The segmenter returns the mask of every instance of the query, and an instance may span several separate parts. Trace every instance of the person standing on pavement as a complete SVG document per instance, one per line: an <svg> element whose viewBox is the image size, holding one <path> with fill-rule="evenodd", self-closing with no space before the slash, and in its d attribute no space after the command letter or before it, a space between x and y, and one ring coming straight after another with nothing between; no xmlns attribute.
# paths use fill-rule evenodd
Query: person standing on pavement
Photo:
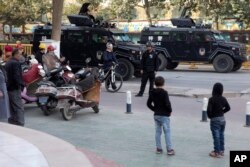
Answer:
<svg viewBox="0 0 250 167"><path fill-rule="evenodd" d="M164 88L164 78L158 75L155 79L155 84L156 88L155 88L150 92L149 97L147 101L147 105L149 109L150 109L154 112L155 130L156 151L156 153L160 153L159 154L163 153L163 150L161 144L161 140L162 128L164 133L167 150L167 154L169 155L173 155L176 153L175 152L172 147L171 139L170 124L170 118L172 111L172 109L168 94L168 93Z"/></svg>
<svg viewBox="0 0 250 167"><path fill-rule="evenodd" d="M138 94L136 94L136 97L142 97L144 92L148 79L150 83L149 92L153 89L153 86L156 73L158 69L158 57L153 49L153 45L150 41L146 43L147 51L143 53L141 62L141 66L142 70L141 69L142 76L140 90Z"/></svg>
<svg viewBox="0 0 250 167"><path fill-rule="evenodd" d="M24 83L22 79L22 73L21 66L20 62L19 62L22 56L20 50L18 49L14 49L12 53L12 56L10 60L6 63L5 67L7 74L7 79L8 77L7 84L7 88L9 97L10 107L10 117L8 120L9 123L12 124L23 126L24 126L25 122L24 117L24 110L22 101L21 96L21 90L24 86Z"/></svg>
<svg viewBox="0 0 250 167"><path fill-rule="evenodd" d="M0 62L0 122L7 122L8 119L10 114L9 107L9 100L6 84L7 80L7 76L6 72L4 68L1 64ZM2 52L0 49L0 57L2 56Z"/></svg>
<svg viewBox="0 0 250 167"><path fill-rule="evenodd" d="M207 109L207 114L210 119L210 127L212 134L213 138L214 150L208 154L212 157L219 158L223 156L224 156L224 149L225 151L224 144L224 134L226 122L225 120L224 113L228 112L230 110L230 106L226 98L222 96L223 92L223 85L220 83L215 83L213 87L212 96L213 97L209 98Z"/></svg>

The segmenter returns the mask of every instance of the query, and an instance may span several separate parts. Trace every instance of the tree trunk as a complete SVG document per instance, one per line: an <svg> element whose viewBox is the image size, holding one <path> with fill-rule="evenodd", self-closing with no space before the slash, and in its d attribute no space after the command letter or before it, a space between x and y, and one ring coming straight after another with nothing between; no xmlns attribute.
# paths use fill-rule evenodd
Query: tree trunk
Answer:
<svg viewBox="0 0 250 167"><path fill-rule="evenodd" d="M144 7L144 8L147 18L148 21L150 26L152 25L152 20L150 14L150 8L149 1L148 0L144 0L144 4L145 2Z"/></svg>
<svg viewBox="0 0 250 167"><path fill-rule="evenodd" d="M9 39L11 42L13 38L12 34L13 32L12 24L8 25L10 26Z"/></svg>
<svg viewBox="0 0 250 167"><path fill-rule="evenodd" d="M62 13L64 0L53 0L53 4L51 5L53 5L52 9L53 7L52 20L52 39L56 41L60 41L61 33L61 27Z"/></svg>
<svg viewBox="0 0 250 167"><path fill-rule="evenodd" d="M219 19L217 15L215 19L216 26L216 30L219 30Z"/></svg>

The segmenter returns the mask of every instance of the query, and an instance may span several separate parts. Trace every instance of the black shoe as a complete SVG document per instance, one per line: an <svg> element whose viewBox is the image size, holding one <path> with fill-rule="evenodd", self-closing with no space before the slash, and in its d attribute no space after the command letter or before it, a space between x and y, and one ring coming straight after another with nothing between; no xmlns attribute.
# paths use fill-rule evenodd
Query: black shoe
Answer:
<svg viewBox="0 0 250 167"><path fill-rule="evenodd" d="M136 97L142 97L144 95L140 93L139 93L134 96Z"/></svg>

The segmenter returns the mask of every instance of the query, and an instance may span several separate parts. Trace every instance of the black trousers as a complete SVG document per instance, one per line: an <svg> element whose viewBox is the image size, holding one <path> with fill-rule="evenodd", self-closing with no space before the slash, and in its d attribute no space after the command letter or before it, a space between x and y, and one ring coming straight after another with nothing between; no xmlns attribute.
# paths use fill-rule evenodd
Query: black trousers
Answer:
<svg viewBox="0 0 250 167"><path fill-rule="evenodd" d="M155 77L155 73L153 72L146 72L142 74L141 85L140 89L139 94L143 95L148 79L150 83L149 89L149 92L153 89Z"/></svg>

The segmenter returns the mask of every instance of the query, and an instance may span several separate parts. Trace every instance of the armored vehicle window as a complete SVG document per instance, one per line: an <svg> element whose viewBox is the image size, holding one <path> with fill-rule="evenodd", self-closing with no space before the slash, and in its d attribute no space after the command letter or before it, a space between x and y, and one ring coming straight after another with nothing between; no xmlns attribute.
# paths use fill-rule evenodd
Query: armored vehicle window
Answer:
<svg viewBox="0 0 250 167"><path fill-rule="evenodd" d="M50 39L51 37L51 31L47 30L36 30L34 34L33 42L34 41L42 41L40 40Z"/></svg>
<svg viewBox="0 0 250 167"><path fill-rule="evenodd" d="M216 40L224 40L223 36L219 33L214 33L213 35Z"/></svg>
<svg viewBox="0 0 250 167"><path fill-rule="evenodd" d="M200 33L195 33L194 37L194 41L199 42L206 42L214 40L213 39L213 38L210 34Z"/></svg>
<svg viewBox="0 0 250 167"><path fill-rule="evenodd" d="M108 41L108 36L106 35L97 34L93 34L92 37L92 41L96 42L97 43L107 43Z"/></svg>
<svg viewBox="0 0 250 167"><path fill-rule="evenodd" d="M187 36L185 32L173 32L172 35L172 40L177 41L186 41L187 40Z"/></svg>
<svg viewBox="0 0 250 167"><path fill-rule="evenodd" d="M79 43L83 43L84 39L84 37L82 33L80 32L68 32L68 42Z"/></svg>
<svg viewBox="0 0 250 167"><path fill-rule="evenodd" d="M222 36L225 40L226 41L230 42L231 41L230 36L231 35L227 33L223 33L221 34Z"/></svg>
<svg viewBox="0 0 250 167"><path fill-rule="evenodd" d="M128 42L132 41L127 34L115 34L114 32L113 37L116 41L126 42Z"/></svg>

